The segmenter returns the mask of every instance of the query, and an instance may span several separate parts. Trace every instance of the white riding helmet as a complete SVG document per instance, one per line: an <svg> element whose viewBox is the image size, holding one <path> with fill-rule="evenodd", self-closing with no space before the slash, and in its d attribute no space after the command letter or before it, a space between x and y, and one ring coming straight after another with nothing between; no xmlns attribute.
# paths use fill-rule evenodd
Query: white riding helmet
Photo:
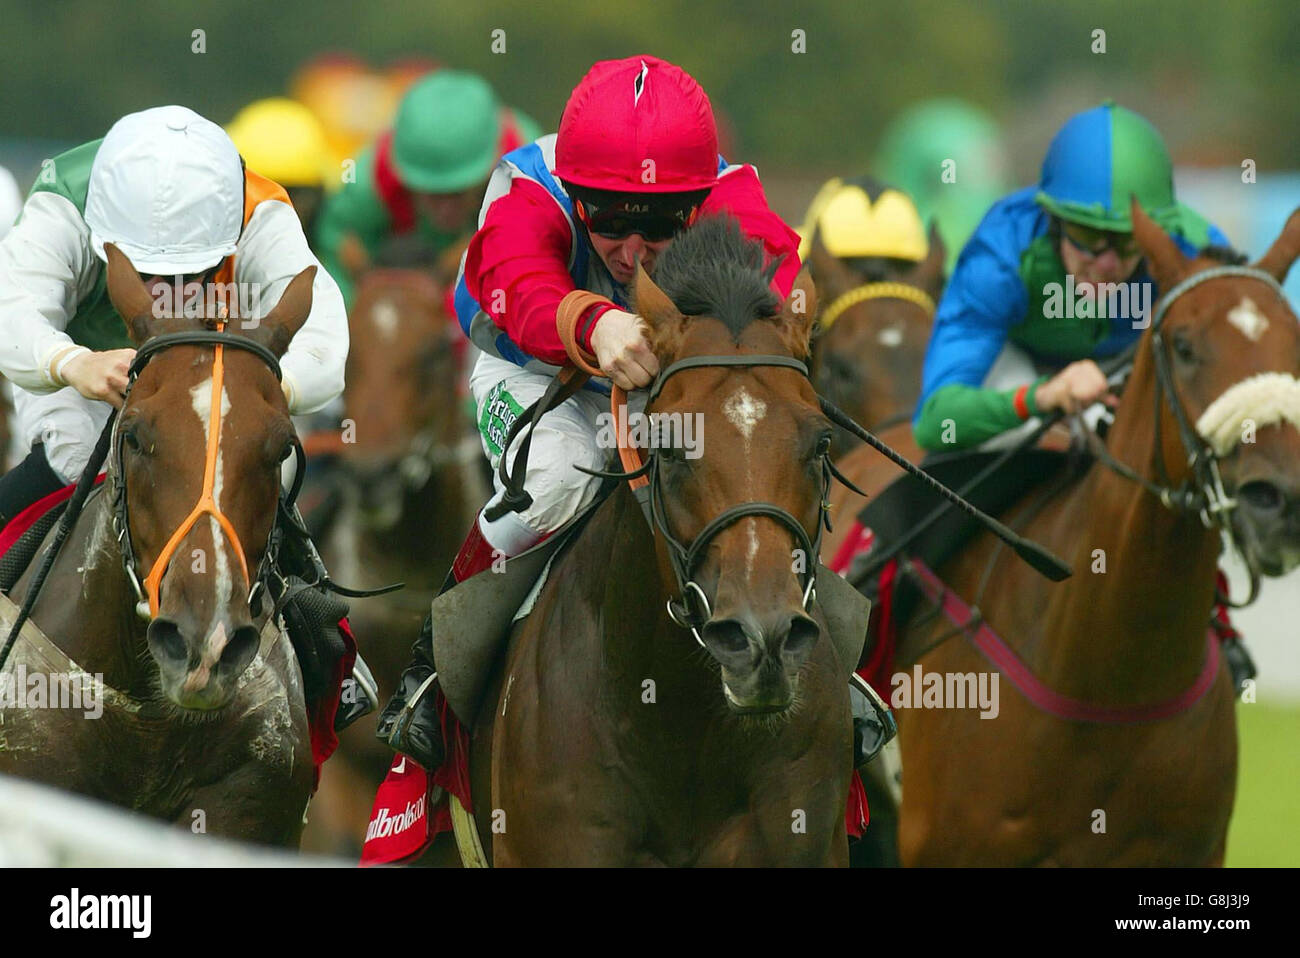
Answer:
<svg viewBox="0 0 1300 958"><path fill-rule="evenodd" d="M145 110L122 117L109 130L93 160L84 212L96 256L105 261L104 242L112 242L122 250L140 273L164 276L202 272L235 252L244 214L244 178L238 150L221 127L185 107L172 105Z"/></svg>

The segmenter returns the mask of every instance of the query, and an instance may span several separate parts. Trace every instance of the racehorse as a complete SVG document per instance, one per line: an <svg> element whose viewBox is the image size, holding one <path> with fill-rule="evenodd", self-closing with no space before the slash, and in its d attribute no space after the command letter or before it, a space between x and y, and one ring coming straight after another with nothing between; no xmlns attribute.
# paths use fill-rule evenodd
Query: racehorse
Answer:
<svg viewBox="0 0 1300 958"><path fill-rule="evenodd" d="M1134 233L1163 297L1140 341L1121 404L1096 462L1078 479L1029 497L1007 521L1074 563L1073 579L1050 586L1006 558L985 535L936 570L953 595L978 606L981 617L1022 662L1029 677L1014 684L1001 672L998 716L987 721L973 708L898 708L904 774L899 846L904 865L1221 865L1235 790L1237 744L1232 680L1207 629L1223 528L1237 541L1253 577L1281 575L1300 562L1300 328L1278 285L1300 252L1300 210L1253 270L1225 266L1206 256L1188 259L1134 203ZM943 677L995 671L963 633L978 634L959 611L912 624L898 639L904 664ZM863 451L839 463L845 474L869 492L880 487L880 470Z"/></svg>
<svg viewBox="0 0 1300 958"><path fill-rule="evenodd" d="M813 346L814 382L819 392L859 422L876 430L910 419L920 393L922 366L932 327L936 302L943 288L944 244L932 225L927 257L919 262L877 257L847 262L830 254L815 236L809 254L809 266L823 305ZM852 448L846 437L838 436L832 450L838 455Z"/></svg>
<svg viewBox="0 0 1300 958"><path fill-rule="evenodd" d="M698 459L661 447L648 460L656 529L653 533L634 494L622 484L605 499L554 564L530 615L515 627L501 673L485 696L472 733L471 773L481 839L497 865L846 865L845 810L851 770L851 724L845 675L808 591L813 585L802 562L819 530L831 429L808 378L790 366L806 358L815 294L804 277L783 308L769 290L761 246L743 238L735 224L709 218L678 237L656 268L662 290L641 271L634 286L636 311L648 324L662 371L647 408L654 413L703 416L703 451ZM691 614L671 619L665 604L681 596Z"/></svg>
<svg viewBox="0 0 1300 958"><path fill-rule="evenodd" d="M114 427L105 479L69 535L31 612L47 642L26 631L13 647L6 679L25 667L28 681L79 683L83 708L48 707L6 708L0 718L0 771L52 784L205 832L271 844L296 846L313 780L313 761L299 669L288 636L264 623L271 603L256 599L280 491L280 465L297 442L278 378L278 359L309 313L314 266L294 278L273 310L248 331L214 331L216 319L155 314L153 298L124 254L108 243L108 291L138 350L133 377ZM16 603L26 595L34 572L29 568L11 592ZM255 618L249 603L260 605L263 616ZM64 692L62 706L78 699ZM101 713L86 703L98 699Z"/></svg>
<svg viewBox="0 0 1300 958"><path fill-rule="evenodd" d="M351 602L350 621L362 652L378 681L382 701L405 665L437 588L487 491L478 466L483 457L460 398L461 360L455 344L465 340L444 308L445 289L454 276L462 245L427 266L425 250L405 245L382 251L376 265L357 276L356 297L349 315L350 338L342 429L337 432L335 481L342 501L321 548L334 577L369 589L404 581L400 592ZM340 749L323 771L304 842L306 849L350 854L359 851L374 790L391 764L392 752L374 738L376 715L358 720L340 736Z"/></svg>

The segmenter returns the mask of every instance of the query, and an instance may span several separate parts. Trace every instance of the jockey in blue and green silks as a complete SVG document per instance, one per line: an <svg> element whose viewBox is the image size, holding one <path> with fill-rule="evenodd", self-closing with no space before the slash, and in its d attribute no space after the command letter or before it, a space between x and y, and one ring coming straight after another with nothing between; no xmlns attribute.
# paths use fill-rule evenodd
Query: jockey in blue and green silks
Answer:
<svg viewBox="0 0 1300 958"><path fill-rule="evenodd" d="M1140 308L1153 302L1157 293L1132 236L1129 208L1131 194L1189 256L1206 245L1227 246L1223 233L1174 198L1171 159L1159 134L1142 116L1109 102L1071 117L1053 139L1043 163L1040 184L1007 195L991 207L962 252L940 302L923 370L922 394L913 421L916 440L924 449L937 450L976 446L1013 429L1039 413L1057 409L1073 412L1107 396L1106 381L1095 360L1117 354L1139 338L1145 323ZM1129 307L1107 317L1108 297L1096 284L1122 284L1127 288L1113 300Z"/></svg>
<svg viewBox="0 0 1300 958"><path fill-rule="evenodd" d="M1225 234L1174 198L1171 159L1159 133L1140 115L1110 102L1071 117L1050 143L1038 185L1005 196L991 207L962 251L939 305L923 369L922 395L913 420L914 438L927 451L1010 444L1031 419L1052 410L1076 413L1100 401L1115 404L1097 360L1117 355L1140 338L1158 293L1133 238L1129 198L1134 197L1189 257L1207 246L1228 247ZM1213 618L1238 687L1255 671L1220 602ZM1226 595L1227 581L1220 571L1218 589Z"/></svg>

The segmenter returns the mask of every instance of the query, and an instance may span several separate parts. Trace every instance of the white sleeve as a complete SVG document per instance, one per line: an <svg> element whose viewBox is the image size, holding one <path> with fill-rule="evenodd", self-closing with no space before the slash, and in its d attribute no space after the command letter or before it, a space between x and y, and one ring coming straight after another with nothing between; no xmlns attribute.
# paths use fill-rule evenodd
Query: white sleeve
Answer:
<svg viewBox="0 0 1300 958"><path fill-rule="evenodd" d="M235 259L238 283L258 284L259 294L255 313L259 318L271 312L292 279L308 266L316 265L311 312L280 360L291 414L298 415L319 410L343 391L345 366L349 344L349 331L343 299L337 284L309 248L296 214L290 206L270 199L259 204L250 219L239 242Z"/></svg>
<svg viewBox="0 0 1300 958"><path fill-rule="evenodd" d="M60 353L60 360L86 348L76 346L64 331L76 311L79 301L92 287L101 264L90 249L89 231L74 205L63 196L42 190L27 200L18 222L0 242L0 373L28 392L47 395L65 385L51 378L49 364Z"/></svg>

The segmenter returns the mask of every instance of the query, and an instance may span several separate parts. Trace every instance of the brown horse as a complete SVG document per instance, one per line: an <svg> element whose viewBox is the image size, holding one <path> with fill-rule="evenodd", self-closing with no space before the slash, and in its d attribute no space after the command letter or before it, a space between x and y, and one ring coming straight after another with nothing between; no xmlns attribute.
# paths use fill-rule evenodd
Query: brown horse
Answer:
<svg viewBox="0 0 1300 958"><path fill-rule="evenodd" d="M1255 267L1267 277L1220 269L1211 258L1190 259L1134 204L1135 233L1159 288L1168 294L1142 340L1105 448L1109 457L1032 509L1033 497L1010 515L1027 535L1073 561L1074 577L1050 586L984 536L936 571L955 594L978 604L985 620L1048 689L1103 711L1106 720L1059 717L1037 708L1002 673L997 718L985 720L975 709L910 707L898 710L904 772L899 845L905 865L1213 865L1222 863L1237 777L1234 692L1226 664L1210 674L1206 632L1221 541L1220 528L1200 515L1231 515L1228 527L1252 569L1278 576L1300 562L1300 325L1269 276L1281 281L1300 251L1300 211L1292 215L1281 237ZM951 676L995 672L987 660L955 630L940 615L915 624L898 640L905 659L917 652L923 673ZM1162 719L1120 722L1195 689L1199 676L1213 680L1202 696ZM858 453L840 464L854 481L879 489L884 471ZM1187 446L1200 444L1207 450L1192 468ZM1168 506L1153 491L1166 490Z"/></svg>
<svg viewBox="0 0 1300 958"><path fill-rule="evenodd" d="M910 418L920 394L922 366L932 327L935 306L944 285L945 248L936 228L931 227L928 257L917 263L880 257L848 261L832 256L815 236L807 260L823 306L813 347L814 381L819 392L863 425L876 430ZM841 433L832 449L839 455L852 447Z"/></svg>
<svg viewBox="0 0 1300 958"><path fill-rule="evenodd" d="M40 682L82 682L83 673L103 679L80 698L100 701L101 708L9 707L0 716L0 772L45 782L209 833L286 846L296 846L314 775L299 669L287 636L252 616L248 599L274 522L280 488L280 462L293 450L294 434L272 359L279 357L310 311L313 267L291 281L278 305L245 335L262 354L229 345L154 343L152 355L139 369L118 418L105 481L81 514L35 603L31 620L50 641L19 638L5 670L62 673ZM137 348L166 333L200 332L212 341L212 320L154 315L154 300L125 256L108 244L108 290ZM30 568L12 591L15 602L26 594L33 572Z"/></svg>
<svg viewBox="0 0 1300 958"><path fill-rule="evenodd" d="M378 682L382 702L406 663L432 599L486 491L479 465L483 457L460 396L462 370L456 346L464 338L443 306L446 285L454 276L459 246L429 269L381 266L362 273L349 317L350 347L346 373L345 406L335 480L342 492L342 504L321 549L333 576L351 585L374 589L393 582L407 583L399 592L351 602L350 621L362 653ZM360 719L341 736L339 750L324 770L304 840L304 849L348 854L359 853L375 789L391 764L392 752L374 738L376 715Z"/></svg>
<svg viewBox="0 0 1300 958"><path fill-rule="evenodd" d="M642 273L634 286L637 311L650 326L661 368L696 357L701 364L672 373L647 408L659 413L703 416L705 449L697 460L658 451L661 532L652 534L637 500L624 484L605 500L553 567L530 616L516 627L503 669L484 699L473 733L471 770L481 839L497 865L842 865L848 863L844 816L849 783L851 726L845 675L824 627L807 613L798 553L817 530L831 428L805 375L771 362L806 357L814 293L805 279L781 313L762 270L762 248L708 219L678 238L656 269L666 295ZM665 611L665 602L686 592L666 540L704 547L694 568L685 563L707 604L696 643ZM750 354L754 365L720 364Z"/></svg>

